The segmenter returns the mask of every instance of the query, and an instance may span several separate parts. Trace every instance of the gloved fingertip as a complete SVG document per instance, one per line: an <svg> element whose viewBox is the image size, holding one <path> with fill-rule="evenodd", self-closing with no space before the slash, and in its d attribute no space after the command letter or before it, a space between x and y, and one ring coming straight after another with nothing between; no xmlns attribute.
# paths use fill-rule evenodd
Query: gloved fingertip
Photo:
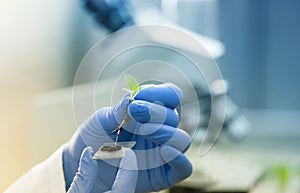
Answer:
<svg viewBox="0 0 300 193"><path fill-rule="evenodd" d="M165 85L171 89L173 92L174 90L174 92L178 98L179 101L181 101L183 97L183 95L182 91L179 87L172 83L165 83Z"/></svg>
<svg viewBox="0 0 300 193"><path fill-rule="evenodd" d="M97 171L97 166L98 168L97 162L96 160L92 160L94 153L91 147L87 147L83 150L82 155L80 160L79 169L79 173L80 173L85 176L90 176L95 175L96 172L94 171Z"/></svg>
<svg viewBox="0 0 300 193"><path fill-rule="evenodd" d="M137 170L137 159L135 154L134 151L128 148L125 149L125 154L122 160L121 159L120 168L128 170Z"/></svg>
<svg viewBox="0 0 300 193"><path fill-rule="evenodd" d="M165 106L173 109L177 107L180 103L182 99L182 92L179 87L178 87L171 83L166 83L162 84L151 86L141 90L135 97L135 100L142 100L150 102L155 102L159 101L160 102Z"/></svg>
<svg viewBox="0 0 300 193"><path fill-rule="evenodd" d="M125 95L122 100L121 99L120 106L121 108L125 108L129 105L130 101L130 95Z"/></svg>
<svg viewBox="0 0 300 193"><path fill-rule="evenodd" d="M182 152L186 152L189 147L191 143L191 138L189 134L185 131L181 129L177 129L175 134L166 142L166 145L173 147L174 147L178 150Z"/></svg>
<svg viewBox="0 0 300 193"><path fill-rule="evenodd" d="M117 193L122 192L133 193L135 192L138 175L137 166L137 162L135 154L131 149L125 149L125 154L122 160L121 161L118 172L110 193Z"/></svg>
<svg viewBox="0 0 300 193"><path fill-rule="evenodd" d="M193 168L192 164L186 156L176 149L169 146L165 146L161 148L161 154L163 158L168 164L171 167L169 171L168 172L167 177L169 185L170 186L181 181L191 175Z"/></svg>
<svg viewBox="0 0 300 193"><path fill-rule="evenodd" d="M132 101L129 106L129 109L131 113L143 113L148 112L148 108L149 109L147 105L141 101L137 100L136 101Z"/></svg>
<svg viewBox="0 0 300 193"><path fill-rule="evenodd" d="M174 159L179 155L182 153L176 149L171 147L172 146L164 145L163 147L162 145L160 152L161 150L161 154L162 156L165 161L166 162L168 163Z"/></svg>
<svg viewBox="0 0 300 193"><path fill-rule="evenodd" d="M146 103L143 102L139 100L134 100L136 101L132 101L128 106L128 113L130 117L140 122L146 122L150 120L151 118L150 114L149 113L149 108Z"/></svg>
<svg viewBox="0 0 300 193"><path fill-rule="evenodd" d="M98 167L97 162L96 160L92 160L93 152L91 147L86 147L83 151L81 155L79 166L78 170L69 189L68 189L67 193L73 193L88 192L92 192L96 183L98 173L97 171Z"/></svg>
<svg viewBox="0 0 300 193"><path fill-rule="evenodd" d="M109 119L113 118L115 120L120 124L124 118L126 114L127 108L130 102L129 96L127 95L125 95L121 101L116 105L111 108L112 116L113 117L109 117ZM114 127L113 129L115 129Z"/></svg>
<svg viewBox="0 0 300 193"><path fill-rule="evenodd" d="M94 155L94 153L92 147L89 146L84 149L85 152L84 153L88 154L91 159Z"/></svg>

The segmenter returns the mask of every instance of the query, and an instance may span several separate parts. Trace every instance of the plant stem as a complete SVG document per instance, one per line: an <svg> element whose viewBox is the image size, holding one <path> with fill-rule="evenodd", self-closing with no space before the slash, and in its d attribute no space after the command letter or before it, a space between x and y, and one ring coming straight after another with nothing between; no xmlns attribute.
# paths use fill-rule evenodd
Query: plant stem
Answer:
<svg viewBox="0 0 300 193"><path fill-rule="evenodd" d="M126 110L124 119L122 121L119 125L113 132L117 131L117 134L115 139L115 143L116 145L119 139L120 132L122 131L122 127L131 120L130 116L128 115L127 110Z"/></svg>

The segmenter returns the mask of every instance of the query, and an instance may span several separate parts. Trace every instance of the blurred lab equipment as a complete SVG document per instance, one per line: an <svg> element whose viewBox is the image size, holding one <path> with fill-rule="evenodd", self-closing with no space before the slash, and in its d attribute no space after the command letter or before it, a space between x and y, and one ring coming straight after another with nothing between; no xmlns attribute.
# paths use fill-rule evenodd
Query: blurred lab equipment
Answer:
<svg viewBox="0 0 300 193"><path fill-rule="evenodd" d="M214 0L208 1L174 1L164 0L151 2L146 0L146 2L118 0L114 1L102 0L98 1L92 0L84 0L84 5L98 24L103 25L110 33L132 25L147 25L152 24L170 26L185 31L193 36L200 41L212 57L217 58L224 54L225 49L222 43L210 38L191 31L184 27L180 26L176 23L182 24L192 29L196 29L193 23L186 18L181 18L180 13L188 10L192 10L191 14L203 14L199 24L204 25L201 29L208 29L205 31L198 31L217 37L217 20L215 15L218 3ZM205 82L205 79L197 77L192 82L197 91L201 113L199 126L202 131L196 132L197 136L194 136L195 141L201 141L205 134L205 128L207 128L210 120L212 111L211 106L211 97L214 97L216 101L220 101L226 97L226 116L223 128L230 138L237 141L245 138L250 130L250 124L232 99L228 96L229 92L229 85L227 81L223 80L216 81L212 87L211 92ZM172 54L162 51L163 55L154 49L148 49L150 50L137 52L127 57L122 58L122 63L128 63L129 66L139 60L134 58L139 58L146 53L151 53L152 56L156 54L160 56L160 61L165 58L173 64L178 58L176 54ZM156 34L149 34L149 38L176 48L179 50L184 49L193 52L193 48L179 42L166 42ZM190 128L189 121L194 118L193 114L187 113L183 120L182 126L186 128ZM110 73L110 76L116 76L122 72L117 64L113 73ZM168 76L170 76L170 80L175 79L161 68L158 73L163 73ZM221 82L226 84L226 90L219 90ZM193 7L200 7L204 14L197 10L193 9ZM207 13L211 17L202 17ZM193 79L192 70L189 73L192 79ZM202 18L209 18L209 21ZM184 93L190 93L188 90ZM115 42L116 45L120 42Z"/></svg>
<svg viewBox="0 0 300 193"><path fill-rule="evenodd" d="M90 13L97 23L104 26L109 32L114 32L120 29L134 24L134 21L132 17L132 11L129 4L127 0L112 0L114 1L108 0L81 0L83 4L83 5Z"/></svg>

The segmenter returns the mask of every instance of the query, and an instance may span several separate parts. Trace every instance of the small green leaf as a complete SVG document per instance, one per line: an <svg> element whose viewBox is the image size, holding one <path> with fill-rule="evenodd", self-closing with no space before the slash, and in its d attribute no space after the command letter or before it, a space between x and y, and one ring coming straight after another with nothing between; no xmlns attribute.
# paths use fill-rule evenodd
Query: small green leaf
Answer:
<svg viewBox="0 0 300 193"><path fill-rule="evenodd" d="M139 85L137 81L131 76L127 74L125 74L124 77L125 80L129 89L132 91L135 91L139 89Z"/></svg>
<svg viewBox="0 0 300 193"><path fill-rule="evenodd" d="M132 101L136 95L141 89L137 81L131 76L127 74L124 75L125 82L126 80L127 85L131 92L130 99Z"/></svg>

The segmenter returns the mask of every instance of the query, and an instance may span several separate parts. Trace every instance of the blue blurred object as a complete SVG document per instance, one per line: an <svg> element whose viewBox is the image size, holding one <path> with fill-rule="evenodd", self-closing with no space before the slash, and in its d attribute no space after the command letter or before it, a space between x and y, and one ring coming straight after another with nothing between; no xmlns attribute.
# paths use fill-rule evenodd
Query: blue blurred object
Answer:
<svg viewBox="0 0 300 193"><path fill-rule="evenodd" d="M126 0L82 0L83 2L84 7L90 12L96 21L97 22L107 28L110 32L114 32L126 26L129 26L134 24L134 23L133 19L130 13L130 8Z"/></svg>

